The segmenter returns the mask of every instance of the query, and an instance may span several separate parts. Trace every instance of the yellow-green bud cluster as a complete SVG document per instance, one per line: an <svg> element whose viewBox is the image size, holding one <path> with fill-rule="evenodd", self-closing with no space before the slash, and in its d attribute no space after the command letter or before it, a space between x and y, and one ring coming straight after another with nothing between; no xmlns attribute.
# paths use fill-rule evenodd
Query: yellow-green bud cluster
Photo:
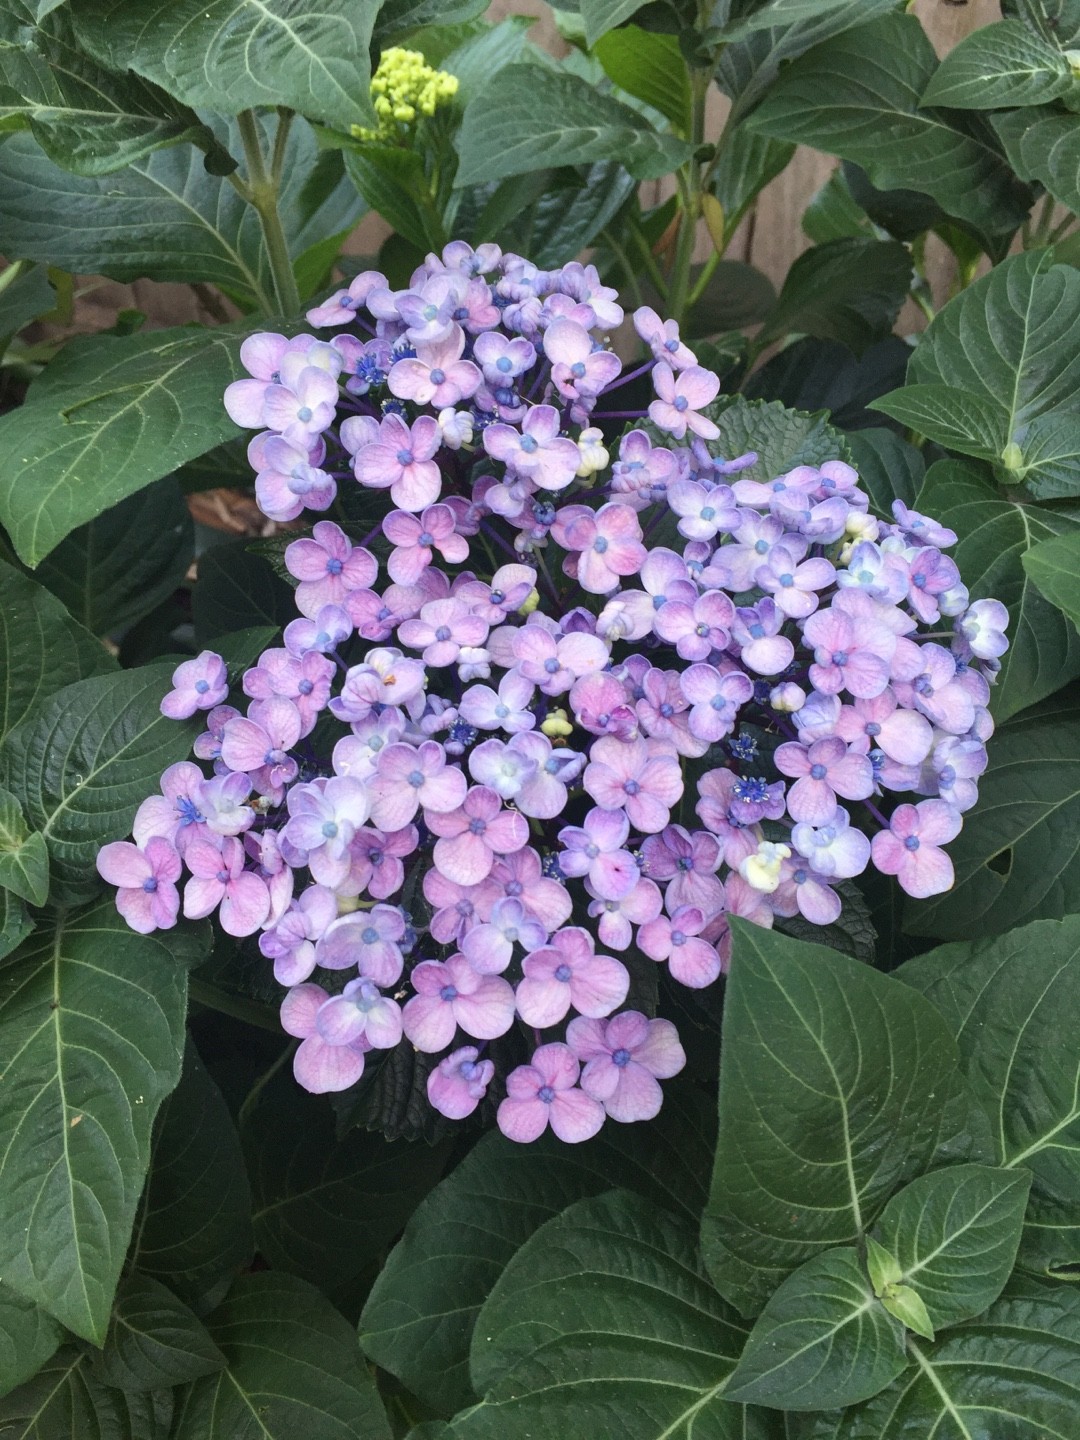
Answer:
<svg viewBox="0 0 1080 1440"><path fill-rule="evenodd" d="M421 117L433 115L438 107L456 96L459 84L457 77L429 66L421 52L392 46L383 52L370 86L373 104L378 120L377 129L352 126L352 132L358 139L385 142L400 139L403 131Z"/></svg>

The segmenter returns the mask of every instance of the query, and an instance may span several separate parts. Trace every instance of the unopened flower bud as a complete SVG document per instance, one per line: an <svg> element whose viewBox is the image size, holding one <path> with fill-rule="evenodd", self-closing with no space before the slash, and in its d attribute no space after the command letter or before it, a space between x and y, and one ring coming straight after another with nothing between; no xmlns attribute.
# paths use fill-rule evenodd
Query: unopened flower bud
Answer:
<svg viewBox="0 0 1080 1440"><path fill-rule="evenodd" d="M774 710L783 713L794 713L802 708L806 700L806 695L802 688L793 682L787 682L773 688L769 696L769 703Z"/></svg>
<svg viewBox="0 0 1080 1440"><path fill-rule="evenodd" d="M540 601L540 595L538 590L534 587L519 608L519 613L526 615L533 613L538 608Z"/></svg>
<svg viewBox="0 0 1080 1440"><path fill-rule="evenodd" d="M573 732L573 726L570 722L566 711L560 708L555 708L549 712L539 728L549 739L565 738Z"/></svg>
<svg viewBox="0 0 1080 1440"><path fill-rule="evenodd" d="M582 430L578 442L581 459L576 475L585 478L607 467L609 460L609 455L603 443L603 434L599 428L592 427Z"/></svg>
<svg viewBox="0 0 1080 1440"><path fill-rule="evenodd" d="M773 893L779 886L782 861L790 857L791 851L787 845L762 840L755 853L745 858L739 865L739 873L752 888L763 893Z"/></svg>

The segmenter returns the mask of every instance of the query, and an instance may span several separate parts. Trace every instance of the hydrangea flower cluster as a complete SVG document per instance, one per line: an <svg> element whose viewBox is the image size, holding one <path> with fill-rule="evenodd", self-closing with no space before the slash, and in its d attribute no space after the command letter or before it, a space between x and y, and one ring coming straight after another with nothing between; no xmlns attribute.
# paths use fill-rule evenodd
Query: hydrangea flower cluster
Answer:
<svg viewBox="0 0 1080 1440"><path fill-rule="evenodd" d="M954 878L948 853L986 762L988 684L1006 647L1004 606L970 598L947 551L956 535L897 501L891 524L874 518L854 470L840 459L759 476L756 456L720 454L716 377L700 366L672 323L643 307L632 318L649 358L627 375L604 337L625 318L615 293L581 263L546 272L518 256L456 242L420 267L404 290L367 271L308 314L334 337L253 335L241 350L250 377L229 386L224 402L235 421L258 431L249 448L261 508L277 521L327 513L345 486L388 492L380 524L359 541L325 518L284 550L299 615L242 679L243 696L228 704L224 663L209 651L179 667L161 709L175 718L206 712L193 763L174 764L135 816L133 841L106 845L98 863L130 925L142 932L215 913L226 933L254 937L283 987L282 1026L299 1040L294 1073L310 1091L339 1091L358 1082L372 1052L407 1044L432 1058L427 1095L443 1116L466 1118L491 1090L501 1130L524 1142L550 1127L567 1142L658 1113L662 1082L686 1062L674 1025L628 1006L632 967L654 962L693 990L712 985L729 964L731 915L765 927L796 913L821 926L841 916L841 885L873 864L916 897L944 891ZM647 374L654 392L646 412L619 409L619 388ZM611 457L598 421L630 419Z"/></svg>

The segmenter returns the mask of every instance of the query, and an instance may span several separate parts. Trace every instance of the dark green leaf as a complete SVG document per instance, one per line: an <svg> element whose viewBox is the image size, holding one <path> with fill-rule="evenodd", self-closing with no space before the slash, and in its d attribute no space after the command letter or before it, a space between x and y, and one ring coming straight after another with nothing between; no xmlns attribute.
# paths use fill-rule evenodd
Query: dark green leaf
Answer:
<svg viewBox="0 0 1080 1440"><path fill-rule="evenodd" d="M956 1034L964 1067L976 1096L993 1120L995 1160L1020 1181L1028 1170L1034 1175L1020 1252L1020 1264L1041 1274L1074 1273L1080 1258L1080 1067L1072 1038L1080 1018L1080 919L1074 914L1062 922L1040 921L994 939L948 945L906 964L898 975L934 1002Z"/></svg>
<svg viewBox="0 0 1080 1440"><path fill-rule="evenodd" d="M1009 17L1014 16L1023 20L1034 33L1042 38L1054 41L1064 49L1073 47L1080 42L1080 3L1076 0L1001 0L1003 14Z"/></svg>
<svg viewBox="0 0 1080 1440"><path fill-rule="evenodd" d="M851 432L880 424L880 418L866 410L871 401L902 383L911 349L896 336L890 336L868 347L859 358L843 344L806 338L789 344L752 375L743 390L748 398L778 400L790 408L806 412L829 411L832 424L845 431L844 442L850 446L853 439ZM905 459L900 469L910 473L913 463ZM913 447L906 447L916 458L920 475L922 463ZM898 452L890 452L890 462Z"/></svg>
<svg viewBox="0 0 1080 1440"><path fill-rule="evenodd" d="M22 560L33 567L76 527L236 432L221 403L222 390L238 373L239 332L174 329L123 337L96 337L72 341L32 389L24 406L0 418L0 442L9 458L0 482L0 516ZM11 146L0 147L1 157Z"/></svg>
<svg viewBox="0 0 1080 1440"><path fill-rule="evenodd" d="M689 314L683 333L691 339L717 335L761 321L775 305L776 293L769 279L758 269L741 261L719 261L708 281L705 289Z"/></svg>
<svg viewBox="0 0 1080 1440"><path fill-rule="evenodd" d="M845 161L839 168L853 199L874 224L901 241L911 241L929 229L942 225L946 220L945 213L933 199L916 189L879 189L871 183L865 170L849 161Z"/></svg>
<svg viewBox="0 0 1080 1440"><path fill-rule="evenodd" d="M376 211L401 235L422 250L433 248L440 249L445 242L441 219L435 208L421 155L415 151L393 146L365 142L345 152L346 170L367 204Z"/></svg>
<svg viewBox="0 0 1080 1440"><path fill-rule="evenodd" d="M158 148L186 140L201 140L210 135L197 116L159 89L123 72L115 73L98 65L76 43L69 11L36 20L31 0L4 0L0 7L0 131L26 127L53 163L80 174L99 175L118 170Z"/></svg>
<svg viewBox="0 0 1080 1440"><path fill-rule="evenodd" d="M254 1198L253 1222L258 1250L273 1268L301 1276L327 1290L345 1284L371 1265L400 1232L414 1209L437 1181L447 1158L446 1146L432 1147L422 1142L387 1142L382 1136L355 1129L338 1141L334 1135L334 1114L323 1098L304 1094L288 1070L262 1091L256 1104L243 1117L241 1132Z"/></svg>
<svg viewBox="0 0 1080 1440"><path fill-rule="evenodd" d="M1080 148L1076 118L1055 108L1031 109L1025 108L992 117L993 125L1002 141L1011 164L1022 178L1040 183L1058 200L1072 210L1080 210Z"/></svg>
<svg viewBox="0 0 1080 1440"><path fill-rule="evenodd" d="M55 1352L62 1337L62 1329L53 1318L11 1289L9 1285L0 1283L0 1396L4 1395L33 1375Z"/></svg>
<svg viewBox="0 0 1080 1440"><path fill-rule="evenodd" d="M856 1404L878 1393L901 1373L907 1363L903 1328L877 1300L854 1248L835 1248L809 1260L779 1285L757 1320L727 1388L728 1398L790 1410L817 1410Z"/></svg>
<svg viewBox="0 0 1080 1440"><path fill-rule="evenodd" d="M179 1396L172 1435L174 1440L308 1440L390 1440L390 1430L372 1378L362 1364L351 1327L317 1290L293 1276L266 1271L243 1276L235 1282L224 1304L209 1317L206 1327L227 1358L227 1370L194 1382Z"/></svg>
<svg viewBox="0 0 1080 1440"><path fill-rule="evenodd" d="M36 906L43 906L48 895L49 881L48 851L43 835L28 831L17 797L0 786L0 886Z"/></svg>
<svg viewBox="0 0 1080 1440"><path fill-rule="evenodd" d="M930 467L917 504L961 537L951 553L973 598L996 597L1009 607L1009 649L1002 658L998 681L991 694L993 713L1002 720L1046 697L1080 673L1080 637L1061 612L1040 593L1027 568L1032 549L1056 536L1080 536L1080 507L1074 507L1072 513L1024 503L1006 497L981 469L968 462L943 460Z"/></svg>
<svg viewBox="0 0 1080 1440"><path fill-rule="evenodd" d="M532 18L525 16L511 16L498 25L486 25L440 58L438 67L457 77L459 84L456 100L459 105L465 104L484 89L492 76L505 66L521 59ZM421 42L420 48L432 64L431 59Z"/></svg>
<svg viewBox="0 0 1080 1440"><path fill-rule="evenodd" d="M1047 1289L1003 1297L985 1316L948 1332L933 1345L912 1342L913 1363L888 1390L858 1408L826 1415L797 1428L793 1440L978 1440L1071 1440L1080 1408L1080 1294L1063 1288Z"/></svg>
<svg viewBox="0 0 1080 1440"><path fill-rule="evenodd" d="M956 875L953 889L931 900L908 903L905 927L912 933L947 939L988 936L1035 919L1056 919L1080 909L1080 857L1075 840L1080 824L1080 731L1075 694L1067 689L1033 709L1022 711L999 730L989 745L989 764L979 783L981 801L949 849Z"/></svg>
<svg viewBox="0 0 1080 1440"><path fill-rule="evenodd" d="M1066 533L1038 541L1022 557L1024 571L1043 597L1070 619L1074 627L1080 627L1080 529L1070 529Z"/></svg>
<svg viewBox="0 0 1080 1440"><path fill-rule="evenodd" d="M996 1300L1006 1285L1016 1258L1032 1176L1026 1172L966 1164L918 1177L890 1200L875 1227L881 1243L896 1257L902 1270L898 1284L915 1287L935 1331L978 1316Z"/></svg>
<svg viewBox="0 0 1080 1440"><path fill-rule="evenodd" d="M815 245L847 237L859 238L872 236L873 232L869 217L853 196L842 167L837 167L812 198L802 217L802 230Z"/></svg>
<svg viewBox="0 0 1080 1440"><path fill-rule="evenodd" d="M461 187L547 167L553 159L564 165L616 159L637 179L658 178L688 158L691 147L677 137L654 130L638 112L600 91L579 76L531 65L516 65L503 68L484 91L467 107L457 143L461 159L456 182Z"/></svg>
<svg viewBox="0 0 1080 1440"><path fill-rule="evenodd" d="M625 92L645 102L670 120L680 133L686 134L690 127L691 94L687 68L676 36L646 31L630 25L607 31L594 45L594 52L612 81Z"/></svg>
<svg viewBox="0 0 1080 1440"><path fill-rule="evenodd" d="M601 161L571 173L574 182L570 188L552 187L541 194L533 210L527 236L528 243L520 245L538 265L552 267L565 264L596 239L600 232L614 217L634 189L634 180L617 161ZM511 223L503 235L512 239L518 228Z"/></svg>
<svg viewBox="0 0 1080 1440"><path fill-rule="evenodd" d="M361 1340L368 1357L398 1377L414 1394L449 1415L471 1399L466 1358L480 1307L514 1252L546 1221L577 1199L625 1185L695 1224L705 1201L704 1186L712 1143L711 1102L689 1087L668 1087L662 1119L646 1125L607 1127L595 1140L570 1148L549 1137L523 1148L497 1134L488 1134L418 1208L375 1284L361 1320Z"/></svg>
<svg viewBox="0 0 1080 1440"><path fill-rule="evenodd" d="M42 561L36 573L39 580L60 599L75 618L94 634L106 634L146 615L175 590L183 580L195 552L191 516L174 477L169 477L142 489L71 533Z"/></svg>
<svg viewBox="0 0 1080 1440"><path fill-rule="evenodd" d="M30 137L15 135L0 148L0 181L6 198L0 220L0 248L4 253L46 260L62 269L128 281L138 278L217 284L245 307L273 313L271 273L257 214L223 177L207 174L201 153L185 147L160 150L120 172L98 179L75 176L45 161ZM295 120L288 136L280 210L284 232L304 288L322 283L322 272L313 278L308 267L327 240L347 232L364 211L354 186L343 178L326 194L307 185L319 153L310 125ZM240 153L236 127L215 121L215 134L222 143ZM265 144L269 143L273 125L259 118ZM212 443L236 432L223 427ZM201 452L188 450L185 459Z"/></svg>
<svg viewBox="0 0 1080 1440"><path fill-rule="evenodd" d="M740 472L742 478L763 482L775 478L799 464L819 464L828 459L844 458L844 442L838 431L828 424L823 414L811 415L788 409L776 402L749 401L741 396L720 398L708 411L721 431L719 437L710 443L712 453L734 458L752 451L759 456L755 464Z"/></svg>
<svg viewBox="0 0 1080 1440"><path fill-rule="evenodd" d="M855 26L868 22L895 9L894 0L849 0L846 5L830 8L822 16L756 32L743 41L724 46L717 67L717 80L720 87L734 102L729 126L745 117L771 89L784 64Z"/></svg>
<svg viewBox="0 0 1080 1440"><path fill-rule="evenodd" d="M97 1376L105 1383L126 1391L144 1391L187 1383L222 1369L226 1360L194 1313L162 1283L145 1275L130 1275L120 1283L105 1344L94 1365Z"/></svg>
<svg viewBox="0 0 1080 1440"><path fill-rule="evenodd" d="M415 29L434 24L446 25L469 22L482 15L488 7L489 0L382 0L375 23L374 40L378 48L383 49Z"/></svg>
<svg viewBox="0 0 1080 1440"><path fill-rule="evenodd" d="M719 154L711 180L711 191L720 202L724 215L726 235L730 235L761 189L784 170L794 154L794 146L758 135L746 126L727 124L719 141Z"/></svg>
<svg viewBox="0 0 1080 1440"><path fill-rule="evenodd" d="M943 383L933 384L910 384L877 401L871 408L882 412L916 433L949 448L998 465L1002 463L1008 441L1004 417L991 401L984 397L965 393Z"/></svg>
<svg viewBox="0 0 1080 1440"><path fill-rule="evenodd" d="M116 671L116 664L102 645L72 619L60 603L38 583L0 560L0 741L58 690L77 680Z"/></svg>
<svg viewBox="0 0 1080 1440"><path fill-rule="evenodd" d="M746 1331L702 1275L693 1227L633 1194L617 1191L575 1204L546 1224L519 1250L501 1276L479 1316L471 1357L474 1385L486 1397L481 1405L457 1418L452 1428L456 1440L521 1440L544 1433L573 1439L615 1433L627 1440L688 1440L698 1432L720 1440L778 1435L781 1428L726 1401L724 1391Z"/></svg>
<svg viewBox="0 0 1080 1440"><path fill-rule="evenodd" d="M86 910L65 916L24 943L0 971L0 1050L7 1062L3 1076L6 1101L0 1115L0 1262L5 1280L81 1336L102 1342L150 1156L150 1132L157 1108L179 1079L186 997L186 964L197 958L201 935L188 929L142 937L129 930L108 898Z"/></svg>
<svg viewBox="0 0 1080 1440"><path fill-rule="evenodd" d="M948 213L992 231L1016 228L1027 215L1032 195L1015 177L988 137L963 115L919 107L920 99L938 64L931 44L916 16L892 13L847 31L795 62L775 84L750 123L765 134L810 145L862 165L875 185L885 190L907 187L929 193Z"/></svg>
<svg viewBox="0 0 1080 1440"><path fill-rule="evenodd" d="M0 274L0 337L13 335L37 318L53 310L56 304L56 295L48 279L46 266L22 262L18 267L12 266Z"/></svg>
<svg viewBox="0 0 1080 1440"><path fill-rule="evenodd" d="M1068 93L1076 84L1063 50L1033 34L1021 21L1007 20L975 30L952 49L934 74L922 98L922 104L982 110L1016 106L1042 105Z"/></svg>
<svg viewBox="0 0 1080 1440"><path fill-rule="evenodd" d="M915 350L908 371L909 384L874 406L956 449L1006 465L1012 482L1023 479L1040 499L1080 493L1080 460L1057 452L1071 448L1049 443L1069 438L1056 432L1064 422L1080 442L1080 422L1076 418L1077 397L1080 392L1080 356L1072 339L1080 320L1080 272L1069 266L1053 264L1047 251L1033 251L1010 258L963 291L940 311ZM1016 449L1015 457L1002 457L1006 444Z"/></svg>
<svg viewBox="0 0 1080 1440"><path fill-rule="evenodd" d="M42 833L48 843L55 883L69 900L89 897L100 887L94 862L100 845L126 836L139 803L156 789L163 768L189 756L195 723L169 720L160 713L159 702L168 689L172 666L167 663L77 682L56 693L5 740L0 756L6 786L19 797L30 825Z"/></svg>
<svg viewBox="0 0 1080 1440"><path fill-rule="evenodd" d="M869 428L850 432L845 437L853 464L859 473L861 486L870 496L872 510L886 521L892 522L892 504L897 498L912 508L923 478L924 464L921 452L891 431L883 428Z"/></svg>
<svg viewBox="0 0 1080 1440"><path fill-rule="evenodd" d="M0 960L10 954L33 930L34 924L27 914L23 902L6 889L0 889Z"/></svg>
<svg viewBox="0 0 1080 1440"><path fill-rule="evenodd" d="M162 0L80 0L72 13L80 42L110 68L135 71L189 105L232 115L253 107L283 105L341 129L374 121L369 92L370 70L369 49L376 6L345 0Z"/></svg>
<svg viewBox="0 0 1080 1440"><path fill-rule="evenodd" d="M957 1142L966 1121L968 1099L958 1067L955 1042L931 1004L911 1005L912 997L901 984L840 953L733 920L735 951L725 999L719 1101L719 1134L711 1194L701 1230L706 1261L717 1287L746 1314L759 1310L781 1281L807 1259L863 1235L895 1187L927 1169L944 1148Z"/></svg>
<svg viewBox="0 0 1080 1440"><path fill-rule="evenodd" d="M193 592L193 613L197 643L201 645L216 637L257 626L272 627L276 631L297 616L293 589L277 576L266 558L249 550L243 540L237 540L215 546L198 557L198 577Z"/></svg>
<svg viewBox="0 0 1080 1440"><path fill-rule="evenodd" d="M150 1170L135 1226L130 1263L141 1271L165 1281L191 1304L198 1304L221 1280L231 1277L250 1260L254 1247L251 1223L251 1196L237 1132L224 1100L189 1041L179 1085L165 1101L154 1132Z"/></svg>
<svg viewBox="0 0 1080 1440"><path fill-rule="evenodd" d="M580 12L585 25L587 43L591 48L605 33L629 19L642 8L647 0L581 0Z"/></svg>
<svg viewBox="0 0 1080 1440"><path fill-rule="evenodd" d="M74 1346L67 1346L54 1354L34 1376L0 1402L0 1434L15 1440L108 1440L155 1440L151 1433L133 1435L125 1425L124 1400L120 1393L105 1386L94 1375L90 1355Z"/></svg>
<svg viewBox="0 0 1080 1440"><path fill-rule="evenodd" d="M789 271L775 308L766 319L758 338L760 344L793 332L839 341L861 354L869 344L888 334L907 295L912 276L911 258L906 248L898 242L843 237L814 247L798 257Z"/></svg>
<svg viewBox="0 0 1080 1440"><path fill-rule="evenodd" d="M728 0L727 7L731 17L715 31L715 38L729 42L740 40L761 30L790 25L800 21L815 20L845 6L848 0ZM725 9L723 4L716 9Z"/></svg>

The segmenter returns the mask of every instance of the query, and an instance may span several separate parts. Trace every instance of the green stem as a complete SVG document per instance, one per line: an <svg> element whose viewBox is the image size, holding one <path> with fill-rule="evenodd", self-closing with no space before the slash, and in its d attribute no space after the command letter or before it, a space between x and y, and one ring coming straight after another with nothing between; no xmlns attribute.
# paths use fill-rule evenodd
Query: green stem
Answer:
<svg viewBox="0 0 1080 1440"><path fill-rule="evenodd" d="M279 1018L276 1011L255 1001L223 991L209 982L193 976L189 978L189 997L192 1001L249 1024L268 1030L277 1035L282 1033Z"/></svg>
<svg viewBox="0 0 1080 1440"><path fill-rule="evenodd" d="M294 112L285 107L278 107L278 120L271 159L270 178L276 190L280 190L286 156L288 138L294 116Z"/></svg>
<svg viewBox="0 0 1080 1440"><path fill-rule="evenodd" d="M670 285L668 304L669 315L682 325L687 307L690 288L690 274L701 207L702 181L702 165L695 153L676 175L682 212ZM711 74L708 70L696 68L690 71L692 100L690 141L696 152L704 141L705 108Z"/></svg>
<svg viewBox="0 0 1080 1440"><path fill-rule="evenodd" d="M692 309L701 297L713 275L721 258L721 252L715 250L709 257L689 294L687 301L687 309Z"/></svg>
<svg viewBox="0 0 1080 1440"><path fill-rule="evenodd" d="M606 228L601 231L601 238L610 248L621 265L636 308L641 307L644 303L640 286L629 257L621 243L617 240L610 228Z"/></svg>
<svg viewBox="0 0 1080 1440"><path fill-rule="evenodd" d="M261 146L257 121L253 110L245 110L238 117L238 126L244 147L247 171L246 197L259 216L278 302L284 315L293 316L299 312L301 303L278 207L278 185L267 170Z"/></svg>
<svg viewBox="0 0 1080 1440"><path fill-rule="evenodd" d="M649 277L656 289L661 301L665 301L668 293L667 282L660 268L644 234L635 224L631 222L631 234L648 273Z"/></svg>
<svg viewBox="0 0 1080 1440"><path fill-rule="evenodd" d="M293 1056L298 1047L295 1040L284 1046L277 1058L257 1079L241 1104L237 1119L241 1127L250 1114L263 1090L274 1077Z"/></svg>

